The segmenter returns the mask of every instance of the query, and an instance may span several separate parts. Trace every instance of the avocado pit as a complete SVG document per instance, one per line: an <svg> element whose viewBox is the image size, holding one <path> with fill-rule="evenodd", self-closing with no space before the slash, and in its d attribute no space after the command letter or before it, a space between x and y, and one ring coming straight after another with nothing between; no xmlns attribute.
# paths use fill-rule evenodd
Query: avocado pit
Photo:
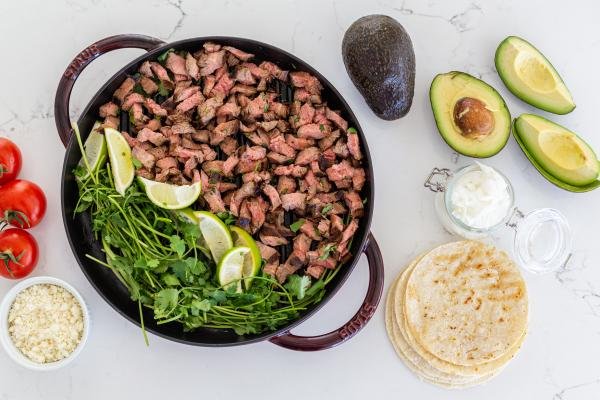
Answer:
<svg viewBox="0 0 600 400"><path fill-rule="evenodd" d="M493 112L486 108L485 103L478 99L470 97L465 97L458 100L454 107L453 114L454 122L459 129L462 136L473 139L482 139L493 131L495 123Z"/></svg>

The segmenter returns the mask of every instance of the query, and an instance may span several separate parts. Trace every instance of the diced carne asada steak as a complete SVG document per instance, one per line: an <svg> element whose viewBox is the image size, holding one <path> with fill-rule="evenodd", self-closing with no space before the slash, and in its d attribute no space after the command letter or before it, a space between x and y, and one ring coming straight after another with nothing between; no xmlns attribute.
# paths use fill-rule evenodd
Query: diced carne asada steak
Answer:
<svg viewBox="0 0 600 400"><path fill-rule="evenodd" d="M203 44L203 48L207 51L205 52L216 52L220 50L222 45L211 42L206 42Z"/></svg>
<svg viewBox="0 0 600 400"><path fill-rule="evenodd" d="M354 170L354 174L352 178L352 182L353 188L355 191L360 192L362 189L366 180L365 170L362 168L355 168Z"/></svg>
<svg viewBox="0 0 600 400"><path fill-rule="evenodd" d="M282 81L286 82L288 77L288 71L284 71L280 69L277 65L271 62L267 61L263 61L259 66L260 69L267 71L269 75L273 77Z"/></svg>
<svg viewBox="0 0 600 400"><path fill-rule="evenodd" d="M303 233L309 237L313 240L317 241L321 240L320 234L319 233L316 229L313 222L309 220L305 220L303 224L301 226L299 231Z"/></svg>
<svg viewBox="0 0 600 400"><path fill-rule="evenodd" d="M234 47L228 46L223 46L223 49L226 50L240 60L244 61L248 61L254 57L254 54L244 52Z"/></svg>
<svg viewBox="0 0 600 400"><path fill-rule="evenodd" d="M138 93L133 93L133 92L127 95L122 103L121 107L124 111L128 111L132 108L134 104L138 103L143 104L145 100L144 96Z"/></svg>
<svg viewBox="0 0 600 400"><path fill-rule="evenodd" d="M173 157L165 157L161 159L160 159L156 162L156 166L161 169L166 169L177 168L178 164L177 160Z"/></svg>
<svg viewBox="0 0 600 400"><path fill-rule="evenodd" d="M359 140L358 135L356 132L348 132L347 139L347 143L348 149L350 153L353 157L356 160L360 161L362 158L362 154L360 148Z"/></svg>
<svg viewBox="0 0 600 400"><path fill-rule="evenodd" d="M187 98L177 105L176 109L181 112L186 112L195 108L201 104L204 100L204 98L201 93L198 91L197 92L193 94L189 97Z"/></svg>
<svg viewBox="0 0 600 400"><path fill-rule="evenodd" d="M234 155L232 155L227 158L223 164L223 174L226 176L232 176L234 168L236 167L239 162L239 158Z"/></svg>
<svg viewBox="0 0 600 400"><path fill-rule="evenodd" d="M144 61L142 65L140 66L139 71L143 77L152 78L154 77L154 74L151 68L151 65L149 61Z"/></svg>
<svg viewBox="0 0 600 400"><path fill-rule="evenodd" d="M241 155L241 160L246 162L247 161L254 161L261 160L265 158L267 153L265 148L263 147L257 146L253 146L251 147L247 147L243 153Z"/></svg>
<svg viewBox="0 0 600 400"><path fill-rule="evenodd" d="M100 117L104 118L108 116L118 117L119 108L116 104L112 102L108 102L100 107L99 112Z"/></svg>
<svg viewBox="0 0 600 400"><path fill-rule="evenodd" d="M236 118L239 116L241 109L235 102L227 102L218 108L216 112L216 116L219 118L229 119L232 118Z"/></svg>
<svg viewBox="0 0 600 400"><path fill-rule="evenodd" d="M168 115L167 110L163 108L152 99L150 98L146 98L144 104L144 105L148 110L150 113L156 116L165 117Z"/></svg>
<svg viewBox="0 0 600 400"><path fill-rule="evenodd" d="M211 74L223 66L225 54L224 50L219 51L215 51L201 54L198 60L198 65L200 68L200 76L206 76Z"/></svg>
<svg viewBox="0 0 600 400"><path fill-rule="evenodd" d="M236 69L235 76L235 80L240 83L244 85L248 85L248 86L256 84L256 80L255 78L248 67L242 65Z"/></svg>
<svg viewBox="0 0 600 400"><path fill-rule="evenodd" d="M142 76L139 81L140 85L145 93L149 95L152 95L157 92L159 88L157 84L151 79L145 76Z"/></svg>
<svg viewBox="0 0 600 400"><path fill-rule="evenodd" d="M160 146L169 140L162 134L163 133L152 131L148 128L144 128L139 131L136 137L139 142L144 142L148 141L156 146Z"/></svg>
<svg viewBox="0 0 600 400"><path fill-rule="evenodd" d="M211 212L215 213L224 212L226 211L225 205L221 196L220 192L214 187L209 187L203 190L203 197L209 206Z"/></svg>
<svg viewBox="0 0 600 400"><path fill-rule="evenodd" d="M361 193L366 181L366 172L358 134L349 125L343 114L331 109L321 96L322 86L316 77L305 71L285 71L273 62L263 61L258 65L250 61L254 56L238 48L207 42L197 52L169 51L162 63L147 60L139 68L139 74L126 78L114 95L115 100L100 106L99 115L104 121L102 126L119 127L121 110L129 113L129 131L122 134L142 167L136 169L136 175L162 182L179 185L202 182L202 192L198 205L215 213L228 211L236 217L236 224L255 236L264 261L263 272L283 283L292 273L304 274L316 279L321 278L327 269L333 269L349 257L348 249L365 211ZM285 249L286 261L280 265L280 253L273 246L287 245L293 237L292 253ZM281 93L281 82L292 85L293 100ZM294 232L289 228L295 220Z"/></svg>
<svg viewBox="0 0 600 400"><path fill-rule="evenodd" d="M242 175L242 180L244 183L252 181L256 183L258 183L264 181L270 181L272 176L270 172L266 171L252 171L246 173Z"/></svg>
<svg viewBox="0 0 600 400"><path fill-rule="evenodd" d="M295 163L297 165L305 166L318 159L320 154L320 149L316 147L309 147L299 152L296 158Z"/></svg>
<svg viewBox="0 0 600 400"><path fill-rule="evenodd" d="M133 157L137 159L143 166L149 170L151 170L154 166L156 161L154 157L140 146L138 145L132 149L132 153Z"/></svg>
<svg viewBox="0 0 600 400"><path fill-rule="evenodd" d="M325 117L332 122L343 131L346 132L348 128L348 124L346 120L341 117L337 112L332 111L329 107L325 107Z"/></svg>
<svg viewBox="0 0 600 400"><path fill-rule="evenodd" d="M167 70L158 63L156 62L152 62L150 63L151 69L152 71L161 82L165 83L172 83L172 82L168 74Z"/></svg>
<svg viewBox="0 0 600 400"><path fill-rule="evenodd" d="M309 147L314 146L315 142L313 139L299 138L293 135L289 134L285 136L286 140L286 143L292 148L296 150L303 150Z"/></svg>
<svg viewBox="0 0 600 400"><path fill-rule="evenodd" d="M287 193L291 193L295 191L297 187L295 179L291 177L287 176L280 176L278 179L277 190L280 195L286 194Z"/></svg>
<svg viewBox="0 0 600 400"><path fill-rule="evenodd" d="M330 167L326 171L328 177L331 181L335 182L347 179L352 179L354 173L354 169L350 163L346 160L342 160L341 162Z"/></svg>
<svg viewBox="0 0 600 400"><path fill-rule="evenodd" d="M275 175L278 175L293 176L298 178L304 176L308 170L306 167L295 165L288 165L286 166L277 166L273 171Z"/></svg>
<svg viewBox="0 0 600 400"><path fill-rule="evenodd" d="M322 90L322 86L318 80L313 76L306 72L302 71L294 71L289 74L292 85L297 88L303 88L307 90L311 94L320 95L320 91Z"/></svg>
<svg viewBox="0 0 600 400"><path fill-rule="evenodd" d="M185 65L187 73L192 79L196 80L196 81L200 79L200 73L198 64L196 59L189 53L187 53L186 56L185 61Z"/></svg>
<svg viewBox="0 0 600 400"><path fill-rule="evenodd" d="M306 205L306 194L297 192L293 193L289 193L280 195L283 209L287 211L292 210L301 210L305 209Z"/></svg>
<svg viewBox="0 0 600 400"><path fill-rule="evenodd" d="M259 232L259 237L261 242L269 246L273 246L273 247L287 244L288 240L284 237L278 236L271 236L263 234L262 232L263 231Z"/></svg>
<svg viewBox="0 0 600 400"><path fill-rule="evenodd" d="M167 57L165 64L167 68L177 75L183 75L187 77L188 73L186 67L186 62L184 58L178 55L174 52L170 52Z"/></svg>
<svg viewBox="0 0 600 400"><path fill-rule="evenodd" d="M297 133L298 137L303 138L319 139L323 139L331 133L331 126L323 124L310 123L312 124L307 124L302 126L298 128Z"/></svg>
<svg viewBox="0 0 600 400"><path fill-rule="evenodd" d="M353 218L357 218L362 216L364 207L362 200L357 192L353 191L349 191L344 193L344 199L347 206L350 211L350 213Z"/></svg>
<svg viewBox="0 0 600 400"><path fill-rule="evenodd" d="M265 184L262 188L263 192L267 195L271 204L271 210L276 210L280 205L281 207L281 201L279 193L278 193L276 188L269 184Z"/></svg>
<svg viewBox="0 0 600 400"><path fill-rule="evenodd" d="M239 215L239 208L243 200L247 198L255 195L257 191L256 183L251 181L245 183L234 193L230 207L230 212L235 216Z"/></svg>
<svg viewBox="0 0 600 400"><path fill-rule="evenodd" d="M107 116L104 120L101 126L101 128L109 128L118 129L119 127L120 122L118 117L111 116Z"/></svg>
<svg viewBox="0 0 600 400"><path fill-rule="evenodd" d="M226 71L219 79L218 79L210 93L213 96L217 96L226 97L234 86L235 82L229 75Z"/></svg>
<svg viewBox="0 0 600 400"><path fill-rule="evenodd" d="M131 78L127 77L117 90L114 92L113 97L114 97L119 100L120 103L123 103L124 100L127 95L132 92L133 89L135 85L135 81Z"/></svg>
<svg viewBox="0 0 600 400"><path fill-rule="evenodd" d="M339 244L337 245L336 252L338 255L338 260L342 259L346 255L348 251L348 245L350 240L358 228L358 219L352 219L349 224L344 230Z"/></svg>
<svg viewBox="0 0 600 400"><path fill-rule="evenodd" d="M266 245L259 241L257 241L257 245L259 249L261 256L261 258L268 262L269 263L277 262L279 259L279 252L275 249L267 245Z"/></svg>
<svg viewBox="0 0 600 400"><path fill-rule="evenodd" d="M220 149L228 156L232 155L236 151L238 147L238 143L236 139L233 137L226 137L219 145Z"/></svg>

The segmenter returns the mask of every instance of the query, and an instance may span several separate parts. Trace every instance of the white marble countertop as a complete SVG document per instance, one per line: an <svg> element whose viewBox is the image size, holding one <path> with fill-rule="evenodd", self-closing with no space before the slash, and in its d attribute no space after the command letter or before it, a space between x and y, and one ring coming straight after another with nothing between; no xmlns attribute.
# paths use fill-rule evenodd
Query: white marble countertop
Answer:
<svg viewBox="0 0 600 400"><path fill-rule="evenodd" d="M566 269L542 277L524 272L531 298L530 332L523 349L503 373L486 385L453 393L422 383L403 366L386 338L382 306L362 333L336 349L315 353L292 352L268 343L233 348L211 349L184 346L150 335L150 347L145 346L139 329L112 310L87 282L70 252L60 214L59 188L64 149L57 136L53 116L53 99L58 80L70 60L81 50L98 39L118 33L141 33L169 40L211 35L241 36L264 41L294 53L317 68L339 89L359 118L374 157L376 197L372 230L382 249L386 265L386 286L410 259L422 251L452 239L439 225L434 212L432 194L423 188L423 181L433 166L461 167L472 160L452 153L436 132L428 99L429 84L435 74L459 69L482 77L502 93L514 117L523 112L541 113L509 94L492 67L495 48L504 37L513 34L527 38L544 51L562 75L576 99L577 109L567 116L550 116L553 120L572 128L600 152L597 117L600 109L600 34L597 18L600 13L600 3L593 1L492 1L474 0L286 1L102 0L6 1L0 2L0 53L3 58L0 97L0 135L8 136L21 147L25 161L21 177L40 183L48 197L48 213L42 224L33 231L41 246L41 261L34 275L51 275L67 280L81 291L90 306L93 323L90 339L80 358L63 370L41 374L22 369L0 352L0 399L73 399L206 397L212 399L281 397L287 399L350 398L523 399L600 399L600 256L598 238L600 191L575 195L552 186L529 164L512 138L505 149L487 162L503 171L514 184L518 206L524 211L553 206L567 215L574 233L574 253ZM417 60L415 96L411 112L401 120L387 123L374 116L348 78L341 59L341 39L346 28L359 16L380 12L398 19L412 36ZM336 328L355 312L367 288L367 270L364 258L338 295L296 332L313 334ZM105 56L93 63L78 81L71 103L74 118L105 80L141 50L123 50ZM499 234L499 245L509 250L512 244L510 231ZM0 280L0 297L14 284Z"/></svg>

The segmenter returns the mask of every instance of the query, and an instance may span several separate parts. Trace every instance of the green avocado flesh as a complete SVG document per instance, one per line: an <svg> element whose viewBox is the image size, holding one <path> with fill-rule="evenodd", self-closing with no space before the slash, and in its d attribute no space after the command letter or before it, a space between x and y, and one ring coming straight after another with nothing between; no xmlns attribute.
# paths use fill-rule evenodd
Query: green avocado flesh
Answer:
<svg viewBox="0 0 600 400"><path fill-rule="evenodd" d="M564 189L577 192L593 190L600 185L598 178L600 171L600 164L595 154L588 144L571 131L542 117L530 114L523 114L514 120L514 135L522 149L533 164L549 181Z"/></svg>
<svg viewBox="0 0 600 400"><path fill-rule="evenodd" d="M497 91L486 83L466 73L453 71L448 73L437 75L432 82L430 89L430 100L437 127L442 137L450 147L461 154L472 157L483 158L495 155L504 147L510 135L511 116L504 101ZM486 114L487 130L478 134L471 132L465 132L464 128L459 127L456 117L456 106L466 99L483 105L475 121L482 120L478 117L481 113ZM465 108L457 114L464 117L472 109Z"/></svg>
<svg viewBox="0 0 600 400"><path fill-rule="evenodd" d="M518 37L510 36L501 42L496 51L495 58L495 66L502 80L508 89L516 96L527 103L540 109L557 114L567 114L575 108L575 104L569 91L558 73L547 59L533 45Z"/></svg>

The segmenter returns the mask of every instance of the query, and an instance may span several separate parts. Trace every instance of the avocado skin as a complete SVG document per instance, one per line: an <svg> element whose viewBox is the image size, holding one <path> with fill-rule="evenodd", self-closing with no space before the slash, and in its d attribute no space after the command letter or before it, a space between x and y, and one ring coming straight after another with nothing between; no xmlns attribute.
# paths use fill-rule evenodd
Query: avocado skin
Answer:
<svg viewBox="0 0 600 400"><path fill-rule="evenodd" d="M415 55L410 37L401 24L391 17L383 15L370 15L361 18L354 22L345 33L342 44L342 53L345 66L352 81L366 101L368 105L377 116L385 120L396 120L407 114L411 107L414 93L415 71Z"/></svg>

